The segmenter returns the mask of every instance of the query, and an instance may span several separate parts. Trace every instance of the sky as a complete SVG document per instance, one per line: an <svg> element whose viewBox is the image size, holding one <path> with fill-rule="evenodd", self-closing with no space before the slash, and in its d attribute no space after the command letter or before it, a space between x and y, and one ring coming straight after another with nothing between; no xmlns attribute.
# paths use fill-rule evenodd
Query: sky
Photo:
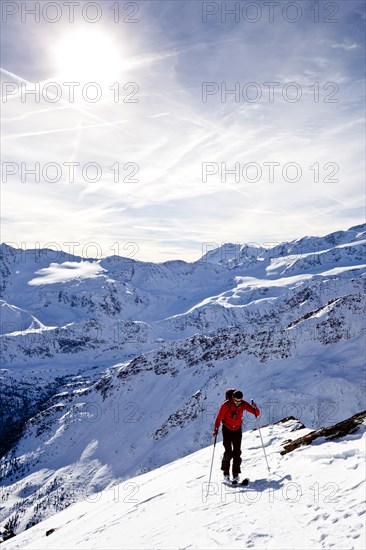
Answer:
<svg viewBox="0 0 366 550"><path fill-rule="evenodd" d="M95 257L117 254L144 261L197 260L212 243L254 243L263 246L309 235L321 235L361 223L365 220L364 119L364 87L365 5L362 0L275 2L208 2L181 0L122 2L112 1L80 2L2 2L1 64L2 94L2 231L0 240L18 247L49 247Z"/></svg>

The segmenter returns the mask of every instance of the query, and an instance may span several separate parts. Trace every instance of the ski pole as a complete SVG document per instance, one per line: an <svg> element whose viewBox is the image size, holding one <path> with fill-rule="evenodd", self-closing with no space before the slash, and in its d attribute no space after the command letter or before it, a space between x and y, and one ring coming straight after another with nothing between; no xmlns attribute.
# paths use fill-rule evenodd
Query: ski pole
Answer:
<svg viewBox="0 0 366 550"><path fill-rule="evenodd" d="M263 450L267 466L267 468L270 475L270 470L266 453L265 449L261 432L259 425L258 428L261 440ZM254 402L252 398L251 403L251 405L254 406Z"/></svg>
<svg viewBox="0 0 366 550"><path fill-rule="evenodd" d="M214 444L212 456L210 471L208 485L208 492L209 490L211 479L212 472L214 457L216 443L217 435L216 433L214 440Z"/></svg>

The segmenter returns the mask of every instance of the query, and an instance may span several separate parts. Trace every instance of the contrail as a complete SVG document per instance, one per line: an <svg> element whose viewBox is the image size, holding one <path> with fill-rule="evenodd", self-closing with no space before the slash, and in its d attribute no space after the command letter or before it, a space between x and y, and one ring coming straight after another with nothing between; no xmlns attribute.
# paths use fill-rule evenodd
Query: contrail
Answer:
<svg viewBox="0 0 366 550"><path fill-rule="evenodd" d="M75 104L61 98L60 103L73 109L78 112L87 116L103 124L97 125L99 126L105 125L106 126L114 126L116 122L109 122L85 109L82 108ZM1 72L19 81L30 85L34 85L35 83L29 81L1 67L0 68L0 72ZM126 130L122 130L121 133L123 133L136 138L136 135ZM41 84L48 83L54 81L51 80L39 82ZM51 131L41 132L42 133L52 133L58 131L56 130ZM16 97L20 92L15 93L10 97ZM54 94L49 94L54 97L58 97ZM24 137L20 133L19 137ZM28 134L31 135L38 135L36 134Z"/></svg>
<svg viewBox="0 0 366 550"><path fill-rule="evenodd" d="M2 138L5 140L9 140L26 137L30 137L39 135L43 135L57 133L67 132L72 130L76 130L93 128L106 126L105 122L100 124L84 125L78 125L73 127L57 129L48 130L36 132L23 133L17 134L13 134ZM115 121L107 124L110 125L117 125L126 121Z"/></svg>

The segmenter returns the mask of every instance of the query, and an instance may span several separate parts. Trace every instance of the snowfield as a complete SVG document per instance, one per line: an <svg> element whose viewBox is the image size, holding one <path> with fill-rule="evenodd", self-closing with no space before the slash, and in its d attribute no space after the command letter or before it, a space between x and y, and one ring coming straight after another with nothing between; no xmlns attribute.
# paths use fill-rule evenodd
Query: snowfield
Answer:
<svg viewBox="0 0 366 550"><path fill-rule="evenodd" d="M296 420L289 420L283 423L267 426L261 430L269 462L271 473L267 471L258 430L253 430L244 434L242 446L243 456L242 473L252 479L249 487L228 487L221 482L220 461L223 446L218 442L216 448L212 481L208 487L208 477L213 449L211 446L152 471L119 484L113 484L100 493L85 495L83 500L4 543L4 550L27 549L41 550L78 549L123 550L156 548L163 549L240 549L244 548L271 549L365 549L365 477L364 472L366 429L364 425L354 434L332 441L321 439L285 455L280 454L284 440L295 439L311 431L300 427Z"/></svg>
<svg viewBox="0 0 366 550"><path fill-rule="evenodd" d="M105 271L98 263L82 262L65 262L61 264L51 263L49 267L41 269L34 273L39 276L31 280L27 283L30 285L37 285L63 283L74 279L91 278L96 277L100 274Z"/></svg>

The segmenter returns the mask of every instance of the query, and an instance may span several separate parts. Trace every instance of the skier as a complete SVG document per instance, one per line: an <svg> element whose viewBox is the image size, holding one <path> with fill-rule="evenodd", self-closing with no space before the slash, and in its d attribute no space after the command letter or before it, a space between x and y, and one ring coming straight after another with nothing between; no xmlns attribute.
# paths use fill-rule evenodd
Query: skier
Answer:
<svg viewBox="0 0 366 550"><path fill-rule="evenodd" d="M232 393L232 397L228 399L221 405L215 421L213 436L216 437L221 423L222 422L223 443L225 450L222 460L221 469L223 472L225 481L230 481L230 462L233 458L232 468L233 480L234 484L238 483L241 470L240 466L242 461L241 456L242 424L242 418L244 410L248 411L257 417L260 415L260 411L253 401L253 406L243 399L243 394L240 390L236 390Z"/></svg>

